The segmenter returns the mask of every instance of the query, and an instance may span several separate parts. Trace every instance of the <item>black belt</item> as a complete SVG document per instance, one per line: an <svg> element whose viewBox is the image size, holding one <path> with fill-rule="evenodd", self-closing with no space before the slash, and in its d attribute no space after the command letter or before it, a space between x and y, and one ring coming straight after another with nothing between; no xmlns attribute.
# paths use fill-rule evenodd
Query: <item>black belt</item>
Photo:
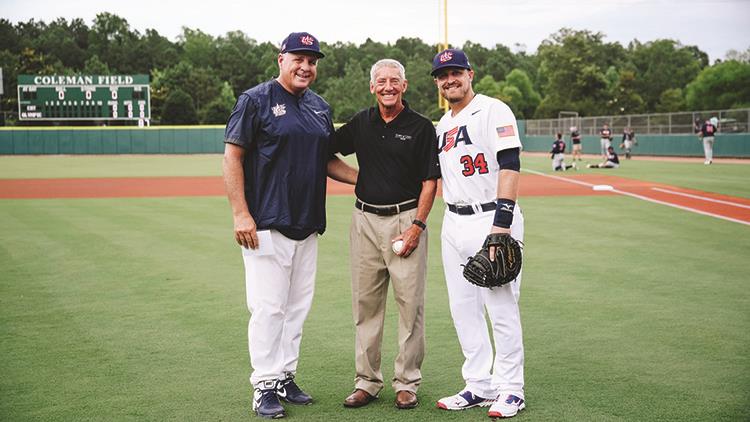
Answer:
<svg viewBox="0 0 750 422"><path fill-rule="evenodd" d="M461 205L447 204L449 211L461 215L472 215L476 213L476 211L474 207L470 205ZM496 208L496 202L488 202L480 205L483 212L494 211Z"/></svg>
<svg viewBox="0 0 750 422"><path fill-rule="evenodd" d="M365 212L372 213L381 216L390 216L398 214L401 212L411 210L417 207L418 203L416 199L409 202L404 203L400 204L383 206L377 206L365 204L358 199L357 199L355 203L355 207Z"/></svg>

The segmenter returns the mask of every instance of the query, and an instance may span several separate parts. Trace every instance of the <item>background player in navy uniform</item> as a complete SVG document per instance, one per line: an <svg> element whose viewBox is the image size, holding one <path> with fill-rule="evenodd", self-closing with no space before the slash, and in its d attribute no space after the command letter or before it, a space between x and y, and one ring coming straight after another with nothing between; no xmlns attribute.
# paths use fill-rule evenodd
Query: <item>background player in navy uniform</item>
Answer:
<svg viewBox="0 0 750 422"><path fill-rule="evenodd" d="M626 159L631 159L631 151L633 146L638 144L637 143L634 130L629 127L625 127L623 130L622 141L621 139L620 149L624 150Z"/></svg>
<svg viewBox="0 0 750 422"><path fill-rule="evenodd" d="M714 117L710 119L705 121L701 127L700 132L703 144L704 150L705 159L704 164L709 166L712 162L713 156L713 146L715 138L715 134L718 130L717 126L718 120Z"/></svg>
<svg viewBox="0 0 750 422"><path fill-rule="evenodd" d="M551 151L552 167L554 171L564 171L568 169L576 167L575 162L567 166L564 161L565 157L564 151L565 152L566 145L562 137L562 133L557 133L557 136L554 142L553 142Z"/></svg>
<svg viewBox="0 0 750 422"><path fill-rule="evenodd" d="M392 386L396 393L396 407L403 409L417 406L417 391L422 379L421 366L425 352L424 327L424 300L428 238L425 223L435 198L439 170L434 128L430 120L412 110L402 98L408 87L404 67L396 60L384 59L373 64L371 71L370 90L377 100L377 106L361 111L335 133L335 149L346 155L356 152L360 170L355 190L357 197L350 232L350 251L354 321L356 333L355 350L355 391L344 400L345 407L361 407L373 401L384 385L380 366L384 318L389 280L392 284L399 313L398 338L399 348L395 363Z"/></svg>
<svg viewBox="0 0 750 422"><path fill-rule="evenodd" d="M600 145L601 149L600 149L602 157L606 159L607 155L607 149L611 146L612 132L607 123L605 123L600 131Z"/></svg>
<svg viewBox="0 0 750 422"><path fill-rule="evenodd" d="M576 126L571 126L570 129L571 133L572 147L573 160L581 161L582 150L581 137L579 130Z"/></svg>
<svg viewBox="0 0 750 422"><path fill-rule="evenodd" d="M608 148L606 159L602 163L591 165L592 164L587 165L587 168L619 168L619 159L612 146L608 147Z"/></svg>
<svg viewBox="0 0 750 422"><path fill-rule="evenodd" d="M254 388L253 409L257 415L269 418L281 418L286 415L278 398L294 404L309 404L313 399L301 390L294 380L298 360L302 328L312 302L317 261L317 236L325 230L325 200L327 172L337 179L354 184L357 172L337 159L330 160L329 144L333 128L329 105L308 88L317 76L317 60L323 57L317 39L308 33L291 33L284 41L277 59L280 76L246 91L240 95L226 126L223 169L226 188L233 214L235 239L241 246L245 266L246 300L251 316L248 326L248 347L253 370L250 379Z"/></svg>

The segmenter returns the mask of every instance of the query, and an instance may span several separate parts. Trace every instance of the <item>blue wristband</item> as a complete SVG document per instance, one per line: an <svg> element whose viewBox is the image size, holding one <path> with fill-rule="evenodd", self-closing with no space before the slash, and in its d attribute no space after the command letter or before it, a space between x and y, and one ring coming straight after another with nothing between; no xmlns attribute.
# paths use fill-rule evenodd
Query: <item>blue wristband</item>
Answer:
<svg viewBox="0 0 750 422"><path fill-rule="evenodd" d="M513 220L513 214L516 203L512 200L504 198L498 198L495 212L493 225L498 227L505 228L510 228Z"/></svg>

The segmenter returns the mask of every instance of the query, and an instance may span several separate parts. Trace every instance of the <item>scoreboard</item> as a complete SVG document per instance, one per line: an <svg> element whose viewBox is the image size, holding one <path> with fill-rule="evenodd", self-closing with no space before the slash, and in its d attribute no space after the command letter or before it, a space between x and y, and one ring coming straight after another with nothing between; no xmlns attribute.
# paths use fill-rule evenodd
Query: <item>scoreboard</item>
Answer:
<svg viewBox="0 0 750 422"><path fill-rule="evenodd" d="M142 124L150 121L150 98L149 75L18 75L18 94L19 120L135 120Z"/></svg>

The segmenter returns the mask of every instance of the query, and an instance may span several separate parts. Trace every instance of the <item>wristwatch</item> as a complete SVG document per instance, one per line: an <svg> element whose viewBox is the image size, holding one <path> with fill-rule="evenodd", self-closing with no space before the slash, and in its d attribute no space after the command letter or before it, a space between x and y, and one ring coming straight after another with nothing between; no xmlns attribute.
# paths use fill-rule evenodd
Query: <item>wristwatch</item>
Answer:
<svg viewBox="0 0 750 422"><path fill-rule="evenodd" d="M422 221L418 219L414 219L411 223L419 227L423 230L426 230L427 227L425 223Z"/></svg>

